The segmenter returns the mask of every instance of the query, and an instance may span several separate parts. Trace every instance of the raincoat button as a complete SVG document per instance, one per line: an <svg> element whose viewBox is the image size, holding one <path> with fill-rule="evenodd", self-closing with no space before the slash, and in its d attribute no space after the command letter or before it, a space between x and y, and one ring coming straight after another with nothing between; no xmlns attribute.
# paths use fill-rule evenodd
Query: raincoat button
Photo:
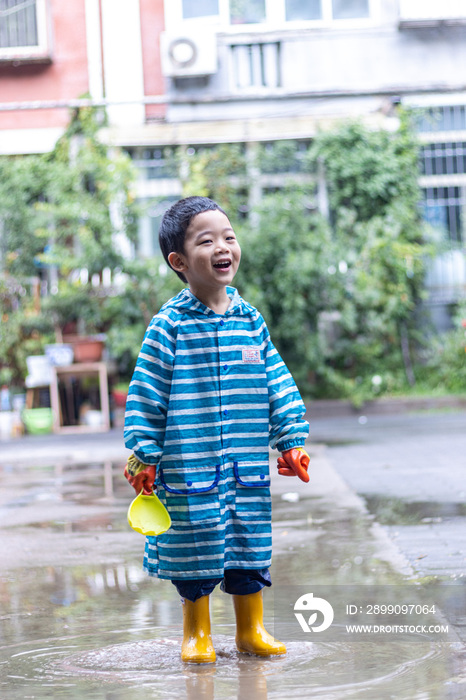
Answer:
<svg viewBox="0 0 466 700"><path fill-rule="evenodd" d="M228 415L228 411L226 408L223 412L225 416Z"/></svg>
<svg viewBox="0 0 466 700"><path fill-rule="evenodd" d="M220 319L220 325L223 326L225 322L224 322L223 318L221 321Z"/></svg>
<svg viewBox="0 0 466 700"><path fill-rule="evenodd" d="M188 487L191 487L193 482L191 481L187 481L186 483Z"/></svg>
<svg viewBox="0 0 466 700"><path fill-rule="evenodd" d="M225 370L229 367L228 366L226 363L223 367L224 371Z"/></svg>
<svg viewBox="0 0 466 700"><path fill-rule="evenodd" d="M260 474L260 478L262 481L265 477L265 475L264 474Z"/></svg>

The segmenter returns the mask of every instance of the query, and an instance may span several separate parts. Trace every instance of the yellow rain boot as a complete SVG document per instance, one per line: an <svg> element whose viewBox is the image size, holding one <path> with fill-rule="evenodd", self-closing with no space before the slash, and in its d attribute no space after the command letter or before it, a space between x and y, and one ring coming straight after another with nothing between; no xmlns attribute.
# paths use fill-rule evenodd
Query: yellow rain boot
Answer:
<svg viewBox="0 0 466 700"><path fill-rule="evenodd" d="M248 653L260 656L281 655L286 653L286 646L273 638L265 629L263 625L263 607L262 590L255 593L244 595L233 595L233 599L237 626L236 643L238 651L244 653Z"/></svg>
<svg viewBox="0 0 466 700"><path fill-rule="evenodd" d="M209 596L207 595L198 599L194 602L184 598L182 599L183 619L183 638L181 654L181 658L184 662L201 664L215 662L216 654L212 644L209 605Z"/></svg>

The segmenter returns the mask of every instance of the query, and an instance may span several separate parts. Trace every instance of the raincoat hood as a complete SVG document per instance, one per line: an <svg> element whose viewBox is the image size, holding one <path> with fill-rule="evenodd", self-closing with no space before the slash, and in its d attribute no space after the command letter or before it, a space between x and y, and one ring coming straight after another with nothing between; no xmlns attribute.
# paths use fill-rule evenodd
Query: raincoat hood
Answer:
<svg viewBox="0 0 466 700"><path fill-rule="evenodd" d="M169 301L170 306L175 305L179 310L188 311L196 315L213 316L219 316L215 312L204 304L198 299L194 295L188 287L179 293L174 299ZM229 306L225 314L226 316L235 314L242 316L248 316L256 314L255 308L243 299L239 294L236 288L228 286L226 288L227 294L231 301ZM163 311L165 307L160 310Z"/></svg>

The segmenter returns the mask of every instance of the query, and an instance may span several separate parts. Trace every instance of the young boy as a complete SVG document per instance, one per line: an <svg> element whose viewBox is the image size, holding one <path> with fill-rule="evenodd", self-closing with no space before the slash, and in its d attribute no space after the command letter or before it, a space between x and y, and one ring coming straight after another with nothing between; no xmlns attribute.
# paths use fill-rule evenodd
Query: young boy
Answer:
<svg viewBox="0 0 466 700"><path fill-rule="evenodd" d="M263 626L262 587L272 585L268 568L271 562L271 508L269 462L269 445L283 453L278 461L279 473L308 481L309 458L303 448L310 427L303 417L305 408L293 379L273 345L262 316L230 286L240 263L241 250L227 215L214 201L204 197L189 197L176 202L163 216L159 234L160 247L168 264L189 287L167 302L153 318L146 332L126 401L125 444L132 452L124 474L137 493L150 493L155 483L159 497L170 513L172 524L167 533L146 539L144 567L150 575L173 581L183 601L182 660L196 664L216 661L210 630L209 595L217 584L233 597L237 626L236 643L239 651L264 656L286 653L286 647L268 634Z"/></svg>

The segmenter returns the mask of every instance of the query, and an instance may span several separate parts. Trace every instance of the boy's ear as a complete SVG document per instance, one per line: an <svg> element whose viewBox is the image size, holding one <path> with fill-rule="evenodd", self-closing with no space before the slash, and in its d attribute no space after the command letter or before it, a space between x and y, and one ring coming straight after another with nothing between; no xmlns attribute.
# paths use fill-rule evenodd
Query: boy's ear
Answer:
<svg viewBox="0 0 466 700"><path fill-rule="evenodd" d="M184 257L182 254L175 252L171 252L168 256L168 260L172 268L177 272L183 272L187 270L187 266L185 262Z"/></svg>

